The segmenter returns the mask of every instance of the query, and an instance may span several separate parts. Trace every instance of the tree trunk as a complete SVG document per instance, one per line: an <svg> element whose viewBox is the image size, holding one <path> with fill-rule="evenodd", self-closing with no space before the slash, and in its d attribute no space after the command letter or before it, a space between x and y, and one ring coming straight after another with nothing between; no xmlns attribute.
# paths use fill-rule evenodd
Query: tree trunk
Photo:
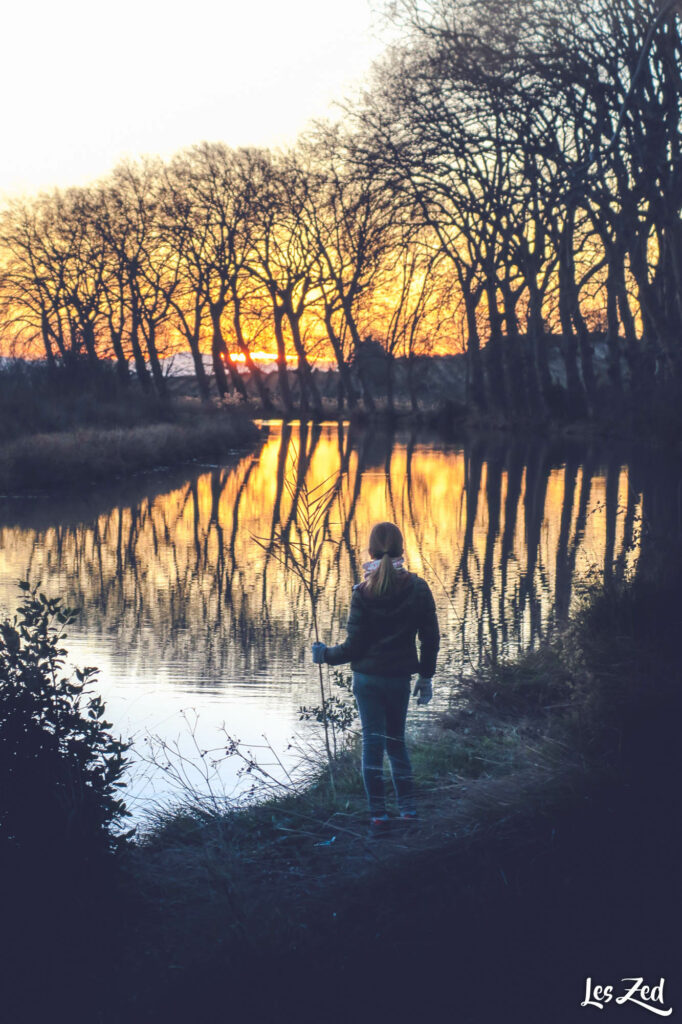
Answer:
<svg viewBox="0 0 682 1024"><path fill-rule="evenodd" d="M362 354L362 348L356 351L356 359L358 374L362 392L363 403L367 411L373 414L376 412L376 406L372 392L371 385L368 379L364 360Z"/></svg>
<svg viewBox="0 0 682 1024"><path fill-rule="evenodd" d="M236 338L240 351L245 355L245 362L251 377L254 382L260 398L263 410L267 411L272 408L272 402L259 367L254 362L243 335L240 312L241 308L241 301L237 293L236 287L233 283L232 287L233 309L233 320Z"/></svg>
<svg viewBox="0 0 682 1024"><path fill-rule="evenodd" d="M575 416L583 415L586 409L585 394L578 370L578 351L577 340L574 333L570 302L570 284L568 279L571 275L572 259L570 232L566 230L562 233L559 266L559 310L563 339L562 352L566 368L568 401L570 415Z"/></svg>
<svg viewBox="0 0 682 1024"><path fill-rule="evenodd" d="M412 412L418 414L420 410L419 408L418 397L414 380L414 370L415 356L410 352L407 362L407 380Z"/></svg>
<svg viewBox="0 0 682 1024"><path fill-rule="evenodd" d="M392 416L395 412L394 399L394 359L392 353L386 353L386 379L387 407L388 411Z"/></svg>
<svg viewBox="0 0 682 1024"><path fill-rule="evenodd" d="M375 412L376 408L370 385L367 379L364 363L362 356L362 342L354 318L350 301L344 296L342 302L344 315L350 331L360 384L362 392L363 403L366 410L371 413Z"/></svg>
<svg viewBox="0 0 682 1024"><path fill-rule="evenodd" d="M156 324L150 319L147 324L146 339L148 352L152 370L152 375L158 395L164 399L168 397L168 391L166 381L162 371L156 345Z"/></svg>
<svg viewBox="0 0 682 1024"><path fill-rule="evenodd" d="M131 327L130 338L133 357L135 364L137 377L144 392L148 393L151 389L151 378L142 351L139 341L140 317L136 298L131 285Z"/></svg>
<svg viewBox="0 0 682 1024"><path fill-rule="evenodd" d="M112 345L116 358L116 369L118 378L122 384L127 385L131 382L129 373L128 362L123 349L122 340L122 330L116 330L110 325L110 334Z"/></svg>
<svg viewBox="0 0 682 1024"><path fill-rule="evenodd" d="M625 348L629 374L630 389L636 388L640 348L635 321L628 298L623 259L620 258L615 274L615 284L618 309L625 334Z"/></svg>
<svg viewBox="0 0 682 1024"><path fill-rule="evenodd" d="M341 382L347 399L349 409L352 411L357 404L357 400L349 368L347 363L344 357L341 343L334 329L332 319L332 311L326 303L325 306L325 324L327 329L327 333L336 358Z"/></svg>
<svg viewBox="0 0 682 1024"><path fill-rule="evenodd" d="M509 407L507 395L505 376L505 366L501 325L497 303L494 277L488 277L486 284L486 292L488 300L488 311L490 327L490 336L486 349L486 365L492 402L497 411L507 412Z"/></svg>
<svg viewBox="0 0 682 1024"><path fill-rule="evenodd" d="M221 395L228 393L227 382L225 368L227 368L233 388L238 392L243 402L248 402L248 397L244 383L237 369L229 356L228 350L222 333L221 318L225 303L210 303L210 312L212 324L212 351L214 370L216 374L216 380ZM219 375L218 366L222 365L222 374Z"/></svg>
<svg viewBox="0 0 682 1024"><path fill-rule="evenodd" d="M188 338L191 353L195 370L195 374L200 398L202 402L207 402L210 398L210 386L209 379L204 366L203 357L199 347L199 333L198 328Z"/></svg>
<svg viewBox="0 0 682 1024"><path fill-rule="evenodd" d="M217 347L214 340L212 343L211 357L212 355L212 363L216 386L220 397L222 398L230 394L230 386L225 369L223 352Z"/></svg>
<svg viewBox="0 0 682 1024"><path fill-rule="evenodd" d="M467 347L466 351L468 372L468 388L475 406L481 411L485 410L487 406L485 383L481 355L480 340L476 318L477 297L469 290L464 288L464 296L467 326Z"/></svg>
<svg viewBox="0 0 682 1024"><path fill-rule="evenodd" d="M280 392L285 414L290 417L293 411L293 406L289 382L285 343L282 328L283 312L273 301L274 309L274 324L276 341L278 354L277 361L277 368Z"/></svg>
<svg viewBox="0 0 682 1024"><path fill-rule="evenodd" d="M516 313L516 305L512 291L506 280L501 286L506 330L507 362L509 370L509 388L512 398L512 403L516 412L524 416L530 411L538 411L538 396L531 383L532 377L528 371L528 358L526 353L522 352L519 334L518 319Z"/></svg>
<svg viewBox="0 0 682 1024"><path fill-rule="evenodd" d="M54 354L52 350L51 339L52 334L46 312L42 309L41 318L41 332L48 370L53 370L56 364Z"/></svg>
<svg viewBox="0 0 682 1024"><path fill-rule="evenodd" d="M89 363L95 367L98 363L98 358L96 353L94 329L92 322L86 319L82 322L82 332Z"/></svg>
<svg viewBox="0 0 682 1024"><path fill-rule="evenodd" d="M529 293L528 338L529 350L529 356L531 367L530 372L532 376L541 414L546 415L552 387L542 313L542 299L531 273L528 277Z"/></svg>
<svg viewBox="0 0 682 1024"><path fill-rule="evenodd" d="M655 310L657 298L653 295L648 279L649 267L645 256L640 251L645 244L639 240L630 251L630 265L637 289L643 330L639 346L638 365L636 381L638 391L642 394L650 392L655 382L658 347L657 319Z"/></svg>
<svg viewBox="0 0 682 1024"><path fill-rule="evenodd" d="M675 301L675 324L671 332L672 338L678 343L682 329L682 230L678 219L666 225L666 236L668 240L672 278L670 291ZM675 344L674 349L675 357L678 365L680 356L679 349L679 344Z"/></svg>
<svg viewBox="0 0 682 1024"><path fill-rule="evenodd" d="M579 308L574 304L574 321L576 322L581 366L583 379L590 413L594 412L597 384L594 370L592 340Z"/></svg>
<svg viewBox="0 0 682 1024"><path fill-rule="evenodd" d="M606 292L607 308L607 322L606 341L608 353L608 371L612 387L618 395L622 394L622 379L620 353L616 272L614 266L615 258L612 252L608 254Z"/></svg>
<svg viewBox="0 0 682 1024"><path fill-rule="evenodd" d="M682 307L682 284L674 240L673 226L664 222L659 232L659 236L663 241L656 278L660 279L659 292L661 301L659 305L663 315L659 330L659 345L666 358L666 369L672 380L679 376L680 355L679 350L679 340L682 329L681 311Z"/></svg>
<svg viewBox="0 0 682 1024"><path fill-rule="evenodd" d="M318 419L322 419L322 407L320 395L314 380L306 355L300 332L299 316L289 302L284 308L291 328L293 342L298 358L298 371L300 376L302 405L304 396L311 395L313 415Z"/></svg>
<svg viewBox="0 0 682 1024"><path fill-rule="evenodd" d="M344 410L344 404L346 392L345 391L343 381L340 374L339 374L337 382L337 416L342 417Z"/></svg>

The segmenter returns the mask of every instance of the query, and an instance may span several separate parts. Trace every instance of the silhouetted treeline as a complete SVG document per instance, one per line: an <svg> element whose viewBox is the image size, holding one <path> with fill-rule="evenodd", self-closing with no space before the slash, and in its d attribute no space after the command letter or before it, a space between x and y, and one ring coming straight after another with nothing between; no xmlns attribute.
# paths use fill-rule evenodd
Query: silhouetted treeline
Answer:
<svg viewBox="0 0 682 1024"><path fill-rule="evenodd" d="M458 0L397 0L390 9L403 34L376 70L372 86L351 108L344 128L318 127L284 154L203 143L170 159L125 163L99 184L11 203L0 221L0 261L5 347L56 362L114 360L123 381L133 372L145 390L167 393L163 356L181 349L191 354L200 395L207 398L213 378L218 393L257 394L263 407L321 415L324 406L313 366L321 356L337 364L339 404L375 409L376 359L381 362L389 404L393 401L392 364L401 355L409 368L420 353L467 350L468 399L483 411L515 417L595 414L605 399L646 402L658 386L679 385L682 326L682 173L680 123L682 56L679 4L663 0ZM255 353L276 350L277 394ZM550 357L556 343L562 355L559 372ZM294 394L286 356L297 366ZM210 351L212 378L202 357Z"/></svg>
<svg viewBox="0 0 682 1024"><path fill-rule="evenodd" d="M163 357L180 350L190 353L201 397L209 397L210 377L201 353L210 352L212 373L220 396L232 391L247 400L246 376L265 409L272 406L272 390L255 352L275 350L279 404L287 414L295 408L287 357L296 364L296 394L301 411L321 415L322 402L312 363L319 357L332 358L339 370L338 397L353 409L362 391L367 409L374 407L367 369L376 353L412 357L431 348L442 335L449 279L417 230L401 218L389 191L376 182L370 168L353 161L353 141L330 128L283 156L260 150L233 150L221 144L203 144L179 154L167 163L155 159L121 165L101 184L14 202L4 211L0 225L1 281L6 348L44 358L49 365L114 360L122 381L134 372L143 389L165 396L169 390Z"/></svg>
<svg viewBox="0 0 682 1024"><path fill-rule="evenodd" d="M571 414L595 411L603 391L595 364L595 341L606 349L609 392L650 394L655 384L679 381L682 319L681 146L682 56L680 5L664 0L480 0L397 0L392 9L408 40L382 68L359 116L361 143L369 157L380 162L384 181L411 211L415 223L430 227L456 273L466 317L472 399L482 408L543 411L557 401L548 363L547 332L560 334L565 371L566 403Z"/></svg>

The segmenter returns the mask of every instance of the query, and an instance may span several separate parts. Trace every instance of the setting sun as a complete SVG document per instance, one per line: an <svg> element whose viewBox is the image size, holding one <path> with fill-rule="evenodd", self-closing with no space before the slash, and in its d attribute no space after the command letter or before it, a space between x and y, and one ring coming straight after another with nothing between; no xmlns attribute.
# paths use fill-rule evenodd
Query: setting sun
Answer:
<svg viewBox="0 0 682 1024"><path fill-rule="evenodd" d="M258 362L271 363L276 362L278 357L276 353L270 353L258 350L250 352L251 359ZM246 363L246 355L242 352L231 352L223 355L223 358L233 363ZM293 363L297 362L297 356L293 355L285 355L287 362Z"/></svg>

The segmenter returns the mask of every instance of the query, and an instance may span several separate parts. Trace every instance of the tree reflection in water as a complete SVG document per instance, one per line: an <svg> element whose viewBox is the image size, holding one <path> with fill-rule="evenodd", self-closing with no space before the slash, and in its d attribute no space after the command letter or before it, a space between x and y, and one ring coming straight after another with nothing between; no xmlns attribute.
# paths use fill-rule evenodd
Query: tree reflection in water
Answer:
<svg viewBox="0 0 682 1024"><path fill-rule="evenodd" d="M201 744L210 747L223 720L246 742L258 742L264 730L283 758L297 721L297 708L315 699L316 682L310 659L311 616L300 581L279 563L266 541L280 534L297 540L295 508L304 479L310 489L329 477L335 494L324 524L320 629L330 643L342 639L353 584L360 579L371 525L382 518L396 520L404 532L409 567L427 578L436 597L443 636L438 678L454 680L461 671L537 644L569 615L579 582L593 569L614 580L658 558L662 541L681 532L682 490L678 470L657 459L598 442L565 444L492 435L455 443L428 433L350 429L347 425L273 424L259 453L233 456L222 465L140 476L80 495L0 499L0 613L17 606L17 579L27 576L82 611L67 643L75 663L101 666L100 682L114 727L140 741L146 729L170 739L181 733L180 707L200 709ZM143 808L150 799L171 796L157 780L133 781L132 795ZM252 538L266 538L263 549Z"/></svg>
<svg viewBox="0 0 682 1024"><path fill-rule="evenodd" d="M190 476L139 478L87 496L5 502L0 512L2 567L0 598L5 609L15 604L14 580L27 574L82 609L80 628L96 649L97 637L119 638L121 674L143 662L151 673L162 663L174 665L173 677L197 685L257 679L268 685L307 674L310 617L299 582L252 539L296 530L294 506L304 478L310 488L331 476L336 494L324 526L322 625L331 643L342 636L353 583L358 581L370 526L379 519L394 519L404 530L409 567L431 579L443 629L443 664L452 671L535 644L568 615L577 580L596 564L609 576L621 576L638 556L633 541L643 491L630 485L630 471L622 454L590 445L552 446L548 442L479 438L457 445L427 434L357 431L336 425L276 424L258 454L236 458L228 465L195 470ZM284 483L294 464L293 499Z"/></svg>

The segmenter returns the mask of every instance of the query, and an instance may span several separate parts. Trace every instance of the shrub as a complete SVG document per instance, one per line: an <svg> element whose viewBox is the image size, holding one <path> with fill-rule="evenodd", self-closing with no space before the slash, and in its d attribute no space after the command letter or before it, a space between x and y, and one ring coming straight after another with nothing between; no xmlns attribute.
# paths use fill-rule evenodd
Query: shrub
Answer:
<svg viewBox="0 0 682 1024"><path fill-rule="evenodd" d="M104 720L103 699L87 690L98 672L93 668L75 669L75 677L65 672L64 628L74 620L75 611L63 606L61 599L50 599L22 580L23 599L14 617L0 622L0 773L3 781L0 793L0 849L4 859L23 866L37 858L66 863L76 870L78 865L114 850L121 841L111 831L128 813L120 795L127 745L110 734L110 724Z"/></svg>

